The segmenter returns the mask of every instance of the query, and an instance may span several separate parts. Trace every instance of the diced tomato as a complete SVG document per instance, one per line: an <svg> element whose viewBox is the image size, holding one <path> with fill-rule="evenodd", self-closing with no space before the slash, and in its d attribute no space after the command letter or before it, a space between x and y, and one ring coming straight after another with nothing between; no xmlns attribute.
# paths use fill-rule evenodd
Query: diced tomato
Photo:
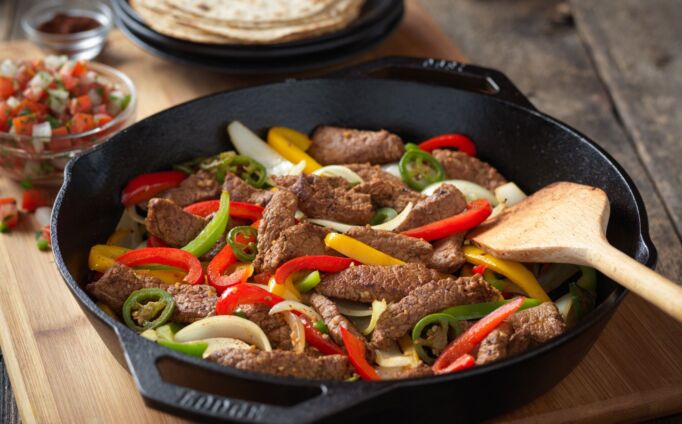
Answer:
<svg viewBox="0 0 682 424"><path fill-rule="evenodd" d="M70 91L74 89L78 84L78 79L70 76L68 75L61 75L60 78L61 82L65 89Z"/></svg>
<svg viewBox="0 0 682 424"><path fill-rule="evenodd" d="M107 111L106 104L103 103L103 104L98 105L93 108L93 114L96 115L103 114L107 114Z"/></svg>
<svg viewBox="0 0 682 424"><path fill-rule="evenodd" d="M70 107L70 112L73 114L84 112L82 113L89 113L92 108L92 102L89 96L86 94L71 100Z"/></svg>
<svg viewBox="0 0 682 424"><path fill-rule="evenodd" d="M14 129L16 134L21 135L32 135L33 124L35 123L35 116L31 114L32 115L26 115L15 118L12 121L12 125Z"/></svg>
<svg viewBox="0 0 682 424"><path fill-rule="evenodd" d="M23 192L22 199L22 209L31 212L35 211L39 207L45 206L49 206L51 202L48 197L43 191L36 189L30 189Z"/></svg>
<svg viewBox="0 0 682 424"><path fill-rule="evenodd" d="M0 198L0 229L9 229L14 228L18 223L18 219L19 217L15 198Z"/></svg>
<svg viewBox="0 0 682 424"><path fill-rule="evenodd" d="M51 238L50 225L45 225L41 230L41 238L45 240L49 243L51 244Z"/></svg>
<svg viewBox="0 0 682 424"><path fill-rule="evenodd" d="M27 99L36 102L40 100L46 94L45 90L41 89L36 89L29 87L28 87L23 91L22 95Z"/></svg>
<svg viewBox="0 0 682 424"><path fill-rule="evenodd" d="M101 127L112 121L113 119L110 115L106 114L95 114L94 117L95 123L97 127Z"/></svg>
<svg viewBox="0 0 682 424"><path fill-rule="evenodd" d="M72 148L72 141L68 138L52 138L47 146L50 151L61 151L68 150ZM52 137L58 137L68 135L68 131L66 127L62 126L52 130Z"/></svg>
<svg viewBox="0 0 682 424"><path fill-rule="evenodd" d="M12 110L5 102L0 102L0 131L5 132L9 131L9 122L12 115Z"/></svg>
<svg viewBox="0 0 682 424"><path fill-rule="evenodd" d="M47 112L48 108L47 106L36 101L31 99L25 98L20 103L15 109L14 112L16 114L20 114L25 111L29 111L33 114L38 116L42 116Z"/></svg>
<svg viewBox="0 0 682 424"><path fill-rule="evenodd" d="M80 61L78 61L73 67L71 71L71 75L76 77L80 77L86 74L87 70L87 66L84 62Z"/></svg>
<svg viewBox="0 0 682 424"><path fill-rule="evenodd" d="M16 92L13 79L8 77L4 77L0 76L0 99L5 99L11 96Z"/></svg>
<svg viewBox="0 0 682 424"><path fill-rule="evenodd" d="M61 136L68 135L68 131L66 127L64 126L63 126L56 128L52 129L52 136Z"/></svg>
<svg viewBox="0 0 682 424"><path fill-rule="evenodd" d="M85 113L78 113L73 116L70 122L70 133L75 134L85 132L95 128L96 127L93 115Z"/></svg>
<svg viewBox="0 0 682 424"><path fill-rule="evenodd" d="M36 72L32 68L25 66L21 66L15 78L19 86L18 89L23 90L31 79L32 79Z"/></svg>

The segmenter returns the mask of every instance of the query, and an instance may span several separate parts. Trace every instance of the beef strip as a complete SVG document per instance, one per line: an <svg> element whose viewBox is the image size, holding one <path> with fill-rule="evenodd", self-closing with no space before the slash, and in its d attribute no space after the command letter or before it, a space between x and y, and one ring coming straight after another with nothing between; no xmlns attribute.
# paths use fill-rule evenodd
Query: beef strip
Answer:
<svg viewBox="0 0 682 424"><path fill-rule="evenodd" d="M148 232L164 241L166 244L172 247L183 247L197 236L207 223L205 219L184 211L182 208L170 200L161 198L153 198L148 203L148 212L145 221L145 225Z"/></svg>
<svg viewBox="0 0 682 424"><path fill-rule="evenodd" d="M289 326L279 314L275 315L269 315L270 308L266 305L260 304L247 304L238 306L245 315L247 319L257 324L265 333L274 349L291 350L293 346L291 340L291 331Z"/></svg>
<svg viewBox="0 0 682 424"><path fill-rule="evenodd" d="M342 355L331 355L312 357L305 354L297 354L291 351L275 350L268 352L261 351L255 349L224 349L213 352L207 359L225 366L230 366L240 369L282 376L309 379L344 380L352 375L352 368L346 356Z"/></svg>
<svg viewBox="0 0 682 424"><path fill-rule="evenodd" d="M260 189L253 187L234 174L228 173L225 178L223 186L223 190L230 192L230 200L235 201L244 202L256 204L264 206L270 201L274 193L273 191Z"/></svg>
<svg viewBox="0 0 682 424"><path fill-rule="evenodd" d="M431 195L417 203L406 219L395 231L400 232L417 227L458 214L466 207L467 203L463 194L455 187L449 184L444 184L437 188Z"/></svg>
<svg viewBox="0 0 682 424"><path fill-rule="evenodd" d="M414 263L400 265L384 266L363 265L353 266L337 273L326 274L315 289L319 293L329 297L333 297L355 301L369 303L375 300L385 300L389 302L396 302L409 294L413 289L437 279L448 277L421 264Z"/></svg>
<svg viewBox="0 0 682 424"><path fill-rule="evenodd" d="M542 344L566 331L566 326L556 306L551 302L545 302L539 306L521 311L514 314L482 341L476 355L476 364L481 365L493 362L510 355L522 352L532 347Z"/></svg>
<svg viewBox="0 0 682 424"><path fill-rule="evenodd" d="M204 285L195 285L176 283L177 284L167 286L166 289L173 297L176 303L176 308L171 321L182 323L191 323L204 318L215 315L215 305L218 299L216 291L212 286Z"/></svg>
<svg viewBox="0 0 682 424"><path fill-rule="evenodd" d="M265 271L264 267L264 263L269 251L273 244L284 230L295 225L296 221L294 216L297 208L297 203L296 196L291 192L287 190L277 190L264 210L258 230L258 239L257 243L258 253L253 263L256 271L259 272ZM266 270L271 271L271 269Z"/></svg>
<svg viewBox="0 0 682 424"><path fill-rule="evenodd" d="M399 379L416 378L432 376L435 375L431 367L423 363L421 363L415 367L402 370L396 373L393 377L393 379Z"/></svg>
<svg viewBox="0 0 682 424"><path fill-rule="evenodd" d="M433 254L427 262L428 266L444 273L454 273L466 262L462 248L466 233L462 232L451 235L435 242L433 246Z"/></svg>
<svg viewBox="0 0 682 424"><path fill-rule="evenodd" d="M171 200L179 206L183 207L200 201L214 199L219 197L221 190L219 183L210 172L203 170L199 170L182 181L178 187L170 189L162 193L160 197Z"/></svg>
<svg viewBox="0 0 682 424"><path fill-rule="evenodd" d="M288 176L284 177L272 177L276 184L291 191L297 196L300 210L308 217L338 221L350 224L364 225L370 221L373 215L373 208L370 195L352 190L345 179L338 177L326 177L314 175L302 175L297 177Z"/></svg>
<svg viewBox="0 0 682 424"><path fill-rule="evenodd" d="M398 338L404 335L423 317L429 314L438 312L448 307L464 304L478 303L495 300L499 297L499 292L491 286L478 274L471 277L461 277L457 279L451 278L429 282L416 288L400 301L389 306L379 319L372 335L371 343L373 347L381 349L390 348Z"/></svg>
<svg viewBox="0 0 682 424"><path fill-rule="evenodd" d="M314 132L312 136L312 144L307 152L320 163L324 165L369 162L373 164L382 164L398 161L404 152L404 147L401 138L385 130L375 131L367 131L320 125Z"/></svg>
<svg viewBox="0 0 682 424"><path fill-rule="evenodd" d="M401 178L388 172L384 171L380 165L373 165L368 162L361 163L347 164L344 166L350 169L360 176L365 182L373 180L387 180L391 182L404 184Z"/></svg>
<svg viewBox="0 0 682 424"><path fill-rule="evenodd" d="M307 300L317 311L322 316L332 338L339 346L344 346L341 330L342 326L361 340L366 341L364 337L350 321L340 313L335 303L325 296L317 293L312 293ZM366 351L368 357L372 357L373 350L369 348L369 345L365 342L366 346Z"/></svg>
<svg viewBox="0 0 682 424"><path fill-rule="evenodd" d="M497 187L506 183L507 181L495 168L475 157L470 156L462 152L442 149L436 149L432 153L435 158L443 165L447 179L460 179L470 181L478 184L492 191Z"/></svg>
<svg viewBox="0 0 682 424"><path fill-rule="evenodd" d="M338 255L332 250L325 247L324 238L330 231L329 229L308 223L301 223L285 229L273 243L263 256L262 260L261 269L268 271L274 270L281 264L296 257L308 255Z"/></svg>
<svg viewBox="0 0 682 424"><path fill-rule="evenodd" d="M433 248L429 242L416 238L402 235L389 231L375 230L368 226L353 228L345 234L373 247L378 250L403 261L408 262L417 262L426 264L433 253Z"/></svg>
<svg viewBox="0 0 682 424"><path fill-rule="evenodd" d="M415 205L427 198L426 196L418 192L412 190L401 182L397 182L390 179L372 179L354 187L353 191L370 195L373 205L378 208L388 207L400 212L411 202Z"/></svg>

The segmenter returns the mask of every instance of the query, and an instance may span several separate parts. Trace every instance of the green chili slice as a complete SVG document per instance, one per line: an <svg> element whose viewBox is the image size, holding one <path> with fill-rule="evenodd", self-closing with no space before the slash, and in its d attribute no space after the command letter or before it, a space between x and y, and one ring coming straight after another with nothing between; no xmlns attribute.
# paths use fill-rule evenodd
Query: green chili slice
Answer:
<svg viewBox="0 0 682 424"><path fill-rule="evenodd" d="M420 147L417 144L413 143L406 143L405 146L404 145L406 151L410 151L413 150L418 151L422 151Z"/></svg>
<svg viewBox="0 0 682 424"><path fill-rule="evenodd" d="M250 185L256 188L262 187L265 183L267 175L265 167L255 160L247 156L239 155L234 155L225 161L227 172L233 173L238 176Z"/></svg>
<svg viewBox="0 0 682 424"><path fill-rule="evenodd" d="M181 343L163 339L160 339L156 342L161 345L184 354L192 356L201 358L204 352L208 347L208 342L200 341Z"/></svg>
<svg viewBox="0 0 682 424"><path fill-rule="evenodd" d="M239 226L231 229L228 234L227 239L228 244L231 246L234 254L241 262L250 262L254 260L257 254L257 231L255 228L248 226Z"/></svg>
<svg viewBox="0 0 682 424"><path fill-rule="evenodd" d="M432 364L443 349L448 345L448 341L462 333L461 325L458 319L448 314L442 313L435 313L426 316L417 322L412 331L412 339L418 355L426 364ZM426 351L425 347L429 348L433 354L433 356Z"/></svg>
<svg viewBox="0 0 682 424"><path fill-rule="evenodd" d="M381 208L377 210L377 211L370 221L370 225L378 225L395 218L398 214L396 210L391 208Z"/></svg>
<svg viewBox="0 0 682 424"><path fill-rule="evenodd" d="M229 213L230 199L229 192L223 191L220 198L219 208L211 220L204 228L195 239L181 249L185 250L198 258L210 250L216 243L226 229L229 218Z"/></svg>
<svg viewBox="0 0 682 424"><path fill-rule="evenodd" d="M167 292L159 288L143 288L132 293L123 304L122 313L124 321L128 327L138 332L159 327L168 321L171 317L175 309L175 302L173 297Z"/></svg>
<svg viewBox="0 0 682 424"><path fill-rule="evenodd" d="M310 291L320 283L321 279L320 273L317 270L310 273L299 282L294 285L299 292L304 293Z"/></svg>
<svg viewBox="0 0 682 424"><path fill-rule="evenodd" d="M327 334L329 334L329 330L327 326L323 320L318 320L313 324L313 328L314 328L322 333Z"/></svg>
<svg viewBox="0 0 682 424"><path fill-rule="evenodd" d="M408 149L399 161L399 170L403 181L411 188L415 190L421 191L429 185L443 180L445 176L445 172L443 167L430 153L415 149Z"/></svg>

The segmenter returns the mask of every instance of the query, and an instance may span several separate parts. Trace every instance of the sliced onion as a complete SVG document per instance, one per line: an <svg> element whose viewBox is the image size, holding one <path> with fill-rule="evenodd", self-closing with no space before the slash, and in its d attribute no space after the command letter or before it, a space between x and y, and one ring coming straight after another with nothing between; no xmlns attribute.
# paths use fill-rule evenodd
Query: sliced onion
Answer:
<svg viewBox="0 0 682 424"><path fill-rule="evenodd" d="M241 340L233 338L209 338L211 339L200 340L209 344L207 348L201 356L205 359L210 356L213 352L224 349L250 349L251 345L248 344Z"/></svg>
<svg viewBox="0 0 682 424"><path fill-rule="evenodd" d="M398 177L402 179L400 172L398 163L396 162L397 163L386 164L381 167L383 171Z"/></svg>
<svg viewBox="0 0 682 424"><path fill-rule="evenodd" d="M492 192L481 186L470 181L454 179L452 180L447 180L431 184L422 190L422 194L429 196L435 192L441 185L446 184L452 185L462 192L467 200L467 201L471 201L479 199L484 199L489 201L494 206L498 204L498 200Z"/></svg>
<svg viewBox="0 0 682 424"><path fill-rule="evenodd" d="M385 300L374 300L372 303L372 313L370 321L367 327L362 330L363 335L368 335L374 331L378 321L381 316L385 311L387 307L387 304Z"/></svg>
<svg viewBox="0 0 682 424"><path fill-rule="evenodd" d="M347 167L339 165L330 165L320 168L313 172L314 175L332 177L339 177L343 178L347 181L352 185L362 184L364 181L359 175Z"/></svg>
<svg viewBox="0 0 682 424"><path fill-rule="evenodd" d="M145 218L140 215L139 214L136 209L136 205L131 205L126 208L126 213L133 221L143 225L145 225Z"/></svg>
<svg viewBox="0 0 682 424"><path fill-rule="evenodd" d="M558 299L555 303L556 306L559 311L565 322L567 321L572 307L572 298L569 292Z"/></svg>
<svg viewBox="0 0 682 424"><path fill-rule="evenodd" d="M507 204L503 202L494 207L491 214L486 220L487 221L494 219L500 215L507 208Z"/></svg>
<svg viewBox="0 0 682 424"><path fill-rule="evenodd" d="M291 339L293 347L293 351L296 353L303 353L305 346L306 339L305 338L305 330L303 325L300 319L295 315L291 312L282 312L282 316L291 330Z"/></svg>
<svg viewBox="0 0 682 424"><path fill-rule="evenodd" d="M291 175L296 176L301 175L307 164L306 160L301 160L298 164L294 165L287 173L287 175Z"/></svg>
<svg viewBox="0 0 682 424"><path fill-rule="evenodd" d="M253 158L262 164L266 168L268 175L287 175L294 165L273 149L239 121L234 121L228 125L227 130L233 144L236 149L240 154Z"/></svg>
<svg viewBox="0 0 682 424"><path fill-rule="evenodd" d="M351 229L357 227L357 226L345 224L338 222L330 220L320 219L308 219L308 222L328 228L330 228L336 231L341 233L345 233Z"/></svg>
<svg viewBox="0 0 682 424"><path fill-rule="evenodd" d="M212 338L235 338L254 345L264 351L271 351L272 349L269 341L266 335L260 327L252 321L233 315L219 315L205 318L195 322L182 329L175 334L175 341L180 342L185 342L194 341Z"/></svg>
<svg viewBox="0 0 682 424"><path fill-rule="evenodd" d="M337 299L335 303L340 313L347 316L358 317L366 317L371 316L373 312L373 308L363 303L349 301L345 300Z"/></svg>
<svg viewBox="0 0 682 424"><path fill-rule="evenodd" d="M312 308L299 302L291 300L285 300L278 303L271 308L268 315L273 315L279 313L290 311L297 311L303 314L307 317L313 322L317 321L322 320L322 317Z"/></svg>
<svg viewBox="0 0 682 424"><path fill-rule="evenodd" d="M391 368L396 367L405 367L412 366L414 362L412 354L405 354L401 352L396 348L395 350L385 351L377 349L375 350L376 358L376 363L382 367L387 367Z"/></svg>
<svg viewBox="0 0 682 424"><path fill-rule="evenodd" d="M376 225L372 226L373 229L378 230L392 231L399 227L408 217L411 212L413 208L413 203L409 202L403 210L396 216L392 219L383 223Z"/></svg>
<svg viewBox="0 0 682 424"><path fill-rule="evenodd" d="M51 207L38 207L35 211L35 217L37 221L41 227L44 226L49 225L50 221L51 211Z"/></svg>
<svg viewBox="0 0 682 424"><path fill-rule="evenodd" d="M514 182L509 182L505 184L496 188L495 191L495 196L500 203L505 203L509 206L512 206L524 200L527 196Z"/></svg>

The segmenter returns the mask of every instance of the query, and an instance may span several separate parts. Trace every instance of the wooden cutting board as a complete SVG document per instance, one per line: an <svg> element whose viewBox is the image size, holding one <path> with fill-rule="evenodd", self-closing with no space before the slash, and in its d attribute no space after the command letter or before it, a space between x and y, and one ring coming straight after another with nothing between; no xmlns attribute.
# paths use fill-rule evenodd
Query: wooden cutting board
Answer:
<svg viewBox="0 0 682 424"><path fill-rule="evenodd" d="M146 407L127 371L115 360L85 317L62 281L50 253L38 252L32 233L38 228L32 216L25 214L19 227L10 235L0 235L0 343L21 416L25 423L61 422L76 423L103 422L178 422L182 420ZM555 388L526 406L498 418L494 422L610 422L638 420L682 411L682 326L631 294L621 306L594 347L576 369ZM181 102L235 86L260 82L281 77L251 78L220 75L162 61L139 49L117 32L112 32L106 53L99 60L119 68L133 79L139 91L138 119ZM383 44L360 57L356 61L388 55L413 55L463 60L463 56L415 0L408 0L406 16L398 31ZM39 49L27 42L0 43L0 57L33 58L40 56ZM0 177L0 196L20 196L21 188L15 183Z"/></svg>

